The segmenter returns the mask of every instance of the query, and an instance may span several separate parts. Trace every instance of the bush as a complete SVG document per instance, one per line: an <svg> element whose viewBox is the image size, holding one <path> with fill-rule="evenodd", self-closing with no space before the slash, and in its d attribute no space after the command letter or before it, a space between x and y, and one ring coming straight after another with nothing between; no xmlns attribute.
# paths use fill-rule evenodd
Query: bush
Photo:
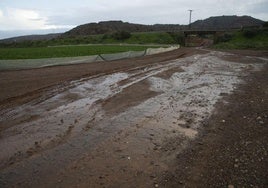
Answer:
<svg viewBox="0 0 268 188"><path fill-rule="evenodd" d="M130 38L131 37L131 33L130 33L126 31L120 31L115 33L114 32L113 38L115 38L117 40L125 40Z"/></svg>
<svg viewBox="0 0 268 188"><path fill-rule="evenodd" d="M264 22L263 27L268 28L268 22Z"/></svg>
<svg viewBox="0 0 268 188"><path fill-rule="evenodd" d="M182 33L168 32L167 32L172 38L173 39L175 43L177 43L181 45L184 45L185 41L184 40L184 35Z"/></svg>
<svg viewBox="0 0 268 188"><path fill-rule="evenodd" d="M105 34L102 36L102 40L105 40L110 38L110 35L109 34Z"/></svg>
<svg viewBox="0 0 268 188"><path fill-rule="evenodd" d="M257 35L257 31L255 30L244 30L243 32L243 36L247 38L252 38L256 36Z"/></svg>
<svg viewBox="0 0 268 188"><path fill-rule="evenodd" d="M230 41L233 37L233 34L229 33L224 33L224 34L219 36L215 36L214 41L215 44L222 43L222 42L226 42Z"/></svg>

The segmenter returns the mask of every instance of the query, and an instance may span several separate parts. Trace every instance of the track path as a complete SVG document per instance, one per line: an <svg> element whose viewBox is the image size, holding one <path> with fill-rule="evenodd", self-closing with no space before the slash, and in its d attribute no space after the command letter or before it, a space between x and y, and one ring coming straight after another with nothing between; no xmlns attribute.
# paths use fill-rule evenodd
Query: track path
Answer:
<svg viewBox="0 0 268 188"><path fill-rule="evenodd" d="M138 63L134 66L127 66L83 77L39 92L40 97L36 97L26 103L8 106L3 102L6 106L1 111L0 123L1 127L0 138L0 146L2 150L0 154L0 187L16 186L21 187L116 187L142 187L157 186L162 174L172 171L175 158L198 136L204 122L209 119L215 109L215 104L225 96L233 92L238 84L243 83L243 79L249 73L261 70L267 59L252 57L246 57L245 61L240 63L230 61L230 57L235 55L221 52L208 51L180 58L170 59L148 64ZM252 64L246 61L259 62ZM18 100L15 96L13 103Z"/></svg>

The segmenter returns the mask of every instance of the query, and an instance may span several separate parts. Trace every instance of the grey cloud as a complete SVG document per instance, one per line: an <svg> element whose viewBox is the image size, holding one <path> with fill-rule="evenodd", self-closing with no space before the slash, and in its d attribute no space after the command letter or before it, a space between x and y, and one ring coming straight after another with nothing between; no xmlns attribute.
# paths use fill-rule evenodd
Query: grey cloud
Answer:
<svg viewBox="0 0 268 188"><path fill-rule="evenodd" d="M168 0L164 1L160 0L136 1L116 1L112 4L109 0L105 0L98 3L93 3L90 5L75 7L71 10L66 10L64 14L60 14L49 17L49 21L53 24L72 25L77 25L90 22L96 22L106 20L120 20L139 23L150 24L160 23L187 24L188 20L188 9L194 9L193 16L193 20L204 19L211 16L224 15L242 15L247 14L247 12L243 12L241 7L250 2L250 0L246 1L238 0L228 0L228 4L226 0L194 0L190 1L178 0Z"/></svg>
<svg viewBox="0 0 268 188"><path fill-rule="evenodd" d="M268 1L265 1L261 2L251 5L247 7L247 11L250 13L259 14L264 13L268 13Z"/></svg>

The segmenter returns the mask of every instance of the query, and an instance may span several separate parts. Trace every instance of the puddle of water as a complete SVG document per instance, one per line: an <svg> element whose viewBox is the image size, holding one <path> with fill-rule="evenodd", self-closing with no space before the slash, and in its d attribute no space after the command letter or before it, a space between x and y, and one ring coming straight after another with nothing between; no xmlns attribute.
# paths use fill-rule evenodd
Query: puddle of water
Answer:
<svg viewBox="0 0 268 188"><path fill-rule="evenodd" d="M180 132L185 136L192 139L198 134L197 130L204 119L208 118L214 109L214 106L219 99L222 98L222 93L227 94L231 93L234 89L236 84L242 81L241 80L240 76L244 74L242 71L247 67L247 65L225 61L215 57L215 53L207 55L198 55L186 58L177 62L178 66L181 65L181 61L188 62L186 61L193 62L181 67L185 72L178 72L173 74L170 79L165 79L158 77L152 77L148 78L151 84L150 90L158 92L162 92L164 93L148 100L143 104L136 108L143 109L149 108L153 109L149 115L155 117L161 117L157 122L167 127L167 124L174 129L178 130ZM191 117L183 116L183 115L188 113L193 115ZM161 106L156 105L157 102L162 104ZM252 65L257 67L259 65Z"/></svg>
<svg viewBox="0 0 268 188"><path fill-rule="evenodd" d="M5 153L1 152L0 161L4 161L19 151L25 152L37 142L44 147L48 142L48 144L59 138L64 137L64 133L68 133L70 142L76 140L76 148L77 152L83 153L85 149L81 145L81 141L87 143L100 134L116 134L117 130L124 129L137 125L142 125L159 133L159 140L166 136L167 131L177 131L184 139L194 139L198 134L198 129L202 121L210 116L214 109L214 105L222 97L222 93L227 94L231 93L234 89L236 84L241 82L241 76L246 74L242 71L247 69L248 65L224 61L217 57L217 53L215 52L203 55L197 55L173 61L164 65L156 65L147 69L134 71L131 73L117 73L87 80L85 79L72 83L74 87L36 105L25 104L14 111L12 116L6 118L17 118L24 115L32 116L38 114L39 118L29 122L18 123L16 126L1 132L0 148L4 148ZM128 109L119 111L120 113L108 118L98 101L104 101L118 94L124 89L129 88L144 81L151 83L149 89L154 92L161 93ZM172 69L179 71L170 71L170 75L163 77L156 75ZM85 133L84 129L90 127L92 125L96 127ZM251 65L257 69L259 65L253 64ZM67 97L71 94L75 94L73 98ZM139 91L134 90L137 87L132 87L134 93ZM117 83L124 81L123 86ZM15 131L20 134L14 134Z"/></svg>

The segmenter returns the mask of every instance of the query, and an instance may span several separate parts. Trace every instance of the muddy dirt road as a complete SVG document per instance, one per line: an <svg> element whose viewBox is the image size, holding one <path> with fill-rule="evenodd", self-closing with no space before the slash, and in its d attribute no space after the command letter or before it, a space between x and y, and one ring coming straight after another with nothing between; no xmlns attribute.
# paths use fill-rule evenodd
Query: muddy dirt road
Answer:
<svg viewBox="0 0 268 188"><path fill-rule="evenodd" d="M267 67L268 59L267 52L249 52L247 56L239 52L222 52L200 49L183 48L171 52L140 58L110 62L17 71L0 72L1 99L0 124L0 187L195 187L212 187L245 186L266 187L268 174L267 169L267 110ZM239 172L235 171L244 165L241 161L249 152L254 154L248 163ZM257 166L254 165L254 160L262 160ZM239 131L239 138L233 131ZM210 180L214 176L218 178ZM242 175L244 179L238 179Z"/></svg>

